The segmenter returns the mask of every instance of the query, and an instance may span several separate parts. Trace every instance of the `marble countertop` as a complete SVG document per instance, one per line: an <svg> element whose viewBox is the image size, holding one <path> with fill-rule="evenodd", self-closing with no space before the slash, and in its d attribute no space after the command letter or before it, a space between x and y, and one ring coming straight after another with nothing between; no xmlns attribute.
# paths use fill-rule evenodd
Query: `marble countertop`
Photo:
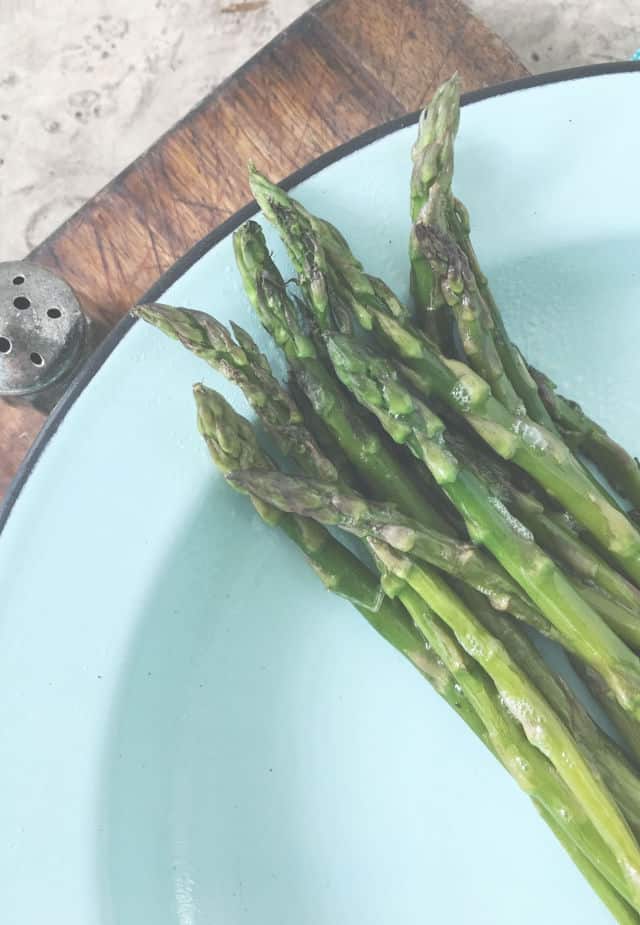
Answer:
<svg viewBox="0 0 640 925"><path fill-rule="evenodd" d="M309 0L139 0L134 4L125 0L84 0L84 4L63 0L40 10L37 0L19 0L17 7L0 5L0 196L4 207L0 230L0 260L21 258L265 43L313 4ZM532 72L627 58L640 46L640 4L633 0L488 0L467 0L475 13L508 42Z"/></svg>

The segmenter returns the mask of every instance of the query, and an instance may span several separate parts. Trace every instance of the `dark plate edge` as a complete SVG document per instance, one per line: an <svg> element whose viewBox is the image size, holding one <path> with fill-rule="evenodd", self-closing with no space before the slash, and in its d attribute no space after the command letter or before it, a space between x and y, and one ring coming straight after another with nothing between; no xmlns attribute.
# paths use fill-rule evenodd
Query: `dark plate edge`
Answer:
<svg viewBox="0 0 640 925"><path fill-rule="evenodd" d="M76 375L47 419L9 486L0 510L0 534L4 528L23 488L46 446L57 431L69 410L137 319L127 314L116 325ZM575 67L513 80L463 94L462 106L509 93L565 81L596 76L640 71L640 61L623 61ZM201 239L167 270L141 298L140 302L156 301L179 278L208 251L259 210L253 201L244 207ZM396 118L371 129L327 152L292 173L281 184L285 189L289 189L333 163L383 137L417 122L419 110Z"/></svg>

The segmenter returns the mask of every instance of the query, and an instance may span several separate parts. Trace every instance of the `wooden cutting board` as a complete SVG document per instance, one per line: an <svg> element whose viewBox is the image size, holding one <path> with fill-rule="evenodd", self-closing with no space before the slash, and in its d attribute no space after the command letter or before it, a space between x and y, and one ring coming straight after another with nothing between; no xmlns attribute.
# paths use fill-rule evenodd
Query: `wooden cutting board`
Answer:
<svg viewBox="0 0 640 925"><path fill-rule="evenodd" d="M440 82L457 70L467 91L528 74L512 52L457 0L326 0L311 9L199 104L195 109L31 253L30 258L60 274L75 290L86 310L113 325L154 281L203 236L233 214L250 199L245 166L250 159L277 181L322 153L376 125L422 106ZM44 415L26 406L12 406L0 401L0 497L4 494L44 420Z"/></svg>

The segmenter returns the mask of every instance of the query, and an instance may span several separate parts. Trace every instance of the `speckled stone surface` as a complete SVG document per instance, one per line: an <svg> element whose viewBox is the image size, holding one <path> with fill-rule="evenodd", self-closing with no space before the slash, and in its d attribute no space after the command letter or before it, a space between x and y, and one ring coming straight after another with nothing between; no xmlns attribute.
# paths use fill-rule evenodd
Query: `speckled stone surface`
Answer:
<svg viewBox="0 0 640 925"><path fill-rule="evenodd" d="M54 229L261 46L313 4L310 0L110 0L59 0L43 9L28 0L6 6L0 1L0 196L4 213L0 228L0 261L21 257ZM629 57L640 44L640 4L633 0L486 0L470 0L472 10L511 45L533 72L571 65Z"/></svg>

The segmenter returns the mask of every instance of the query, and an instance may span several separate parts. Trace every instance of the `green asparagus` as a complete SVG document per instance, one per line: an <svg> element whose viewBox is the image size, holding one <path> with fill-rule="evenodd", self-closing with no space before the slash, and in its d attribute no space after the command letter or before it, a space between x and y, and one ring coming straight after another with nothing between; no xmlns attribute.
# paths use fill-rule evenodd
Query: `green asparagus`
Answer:
<svg viewBox="0 0 640 925"><path fill-rule="evenodd" d="M496 610L509 612L552 638L558 638L553 628L525 598L517 585L503 569L483 554L472 544L462 542L442 532L429 528L402 514L395 505L368 501L356 493L329 483L271 472L244 471L229 476L235 487L241 487L253 495L271 500L280 510L311 518L326 526L338 526L363 539L381 538L394 548L413 555L468 583L486 597Z"/></svg>
<svg viewBox="0 0 640 925"><path fill-rule="evenodd" d="M511 459L536 479L545 489L590 530L594 536L616 559L634 581L640 581L640 533L593 482L562 441L528 418L511 412L492 395L489 385L465 365L442 356L433 343L422 335L403 317L398 317L379 301L357 298L358 310L353 309L359 323L366 329L375 329L400 360L416 373L414 382L427 392L433 391L453 409L462 414L480 436L502 456ZM298 240L298 223L291 216L297 216L300 207L288 195L255 172L252 176L253 190L268 217L272 219L285 239L292 255L303 249ZM325 254L322 267L317 268L315 280L323 280L321 288L327 292L327 263ZM329 313L328 308L321 313L314 313L317 322L327 329ZM312 219L308 218L304 241L313 236ZM415 227L423 235L426 226L419 224ZM304 273L301 280L304 289L308 273ZM354 294L343 301L353 304ZM319 247L316 239L313 252Z"/></svg>
<svg viewBox="0 0 640 925"><path fill-rule="evenodd" d="M530 529L539 545L543 546L560 563L571 572L585 581L600 588L634 615L640 616L640 591L606 562L593 548L583 541L571 523L571 519L567 514L546 510L540 500L514 485L507 464L495 455L490 456L483 447L471 443L465 435L447 433L447 442L454 454L463 460L465 465L489 485L492 492Z"/></svg>
<svg viewBox="0 0 640 925"><path fill-rule="evenodd" d="M406 582L401 569L388 562L388 557L382 553L381 567L390 566L390 572L383 584L390 594L396 594L451 674L484 726L489 745L522 789L527 792L554 822L554 827L564 833L563 844L573 844L600 872L617 893L637 909L636 888L627 882L630 874L615 869L618 862L603 843L604 838L585 816L584 808L540 749L529 741L531 734L518 717L512 716L508 708L509 700L491 682L489 675L480 668L475 657L470 659L463 644L449 628L446 620L440 620L422 594L417 592Z"/></svg>
<svg viewBox="0 0 640 925"><path fill-rule="evenodd" d="M452 191L454 145L460 114L460 83L455 76L440 88L420 121L411 177L411 285L418 320L381 278L369 274L337 227L312 213L252 167L249 182L259 205L284 242L298 279L284 282L258 225L250 220L233 234L235 258L249 302L287 361L289 381L285 388L250 334L231 321L230 330L204 313L159 304L138 306L135 313L177 340L241 389L275 448L297 474L286 476L259 444L252 427L219 394L201 385L194 387L200 429L212 458L230 485L246 493L265 523L279 528L301 550L326 587L354 604L369 623L415 666L499 760L524 791L619 922L640 925L640 531L637 515L625 512L591 471L592 462L637 511L640 507L640 464L538 371L528 366L512 341L472 245L468 212ZM618 730L615 741L607 735L551 666L553 651L529 626L559 643ZM361 540L373 559L365 560L332 535L336 527Z"/></svg>
<svg viewBox="0 0 640 925"><path fill-rule="evenodd" d="M601 774L604 781L622 810L636 838L640 838L640 777L617 744L596 724L580 701L564 681L551 670L527 634L511 620L495 613L477 593L458 581L454 587L467 605L490 632L500 640L520 667L529 677L567 727L578 744L584 747L585 756L595 770Z"/></svg>
<svg viewBox="0 0 640 925"><path fill-rule="evenodd" d="M514 415L493 397L487 383L463 363L443 357L431 342L415 329L371 307L369 313L370 324L404 366L414 388L426 396L435 395L449 407L461 415L476 432L498 455L511 460L531 475L549 494L580 521L616 560L634 582L640 581L640 534L627 518L598 491L581 466L561 440L528 418Z"/></svg>
<svg viewBox="0 0 640 925"><path fill-rule="evenodd" d="M578 798L588 817L615 856L627 888L626 897L640 911L640 849L617 804L597 774L591 769L570 733L536 688L519 668L506 649L477 619L435 571L394 550L382 541L370 541L379 560L388 572L410 585L452 631L463 648L492 678L503 702L521 726L527 738L553 765L560 777Z"/></svg>
<svg viewBox="0 0 640 925"><path fill-rule="evenodd" d="M640 506L640 464L627 451L609 436L605 430L588 417L578 404L565 398L557 393L555 384L541 372L531 368L532 375L537 383L542 399L568 444L575 450L582 450L599 468L613 486L635 506Z"/></svg>
<svg viewBox="0 0 640 925"><path fill-rule="evenodd" d="M253 223L242 227L234 236L236 259L246 292L261 322L283 351L289 363L297 384L369 490L377 499L394 501L405 513L409 513L427 525L446 530L446 522L425 499L418 486L409 478L380 435L360 413L358 408L327 369L313 343L305 334L294 305L287 293L282 279L269 254L260 228Z"/></svg>
<svg viewBox="0 0 640 925"><path fill-rule="evenodd" d="M420 117L418 136L412 150L413 165L410 190L412 224L426 205L430 194L437 185L437 194L431 197L430 219L446 224L446 208L453 175L453 149L460 116L459 79L456 75L439 87L426 110ZM448 310L441 293L433 284L431 268L420 248L414 232L410 235L409 252L411 267L411 289L418 316L425 331L448 353L451 341L451 328Z"/></svg>
<svg viewBox="0 0 640 925"><path fill-rule="evenodd" d="M462 466L444 444L442 421L407 388L391 362L345 336L337 335L329 339L329 352L339 378L367 409L374 413L388 434L398 443L406 444L418 459L422 460L465 519L473 539L487 548L520 585L562 636L563 644L602 674L624 708L640 720L640 660L615 634L577 592L552 559L536 545L530 533L471 471Z"/></svg>
<svg viewBox="0 0 640 925"><path fill-rule="evenodd" d="M414 236L423 255L431 267L433 283L449 308L453 312L463 351L473 369L481 375L489 384L495 397L514 415L523 416L526 411L525 405L515 390L505 370L493 338L493 325L465 255L445 229L433 222L427 206L420 216L414 230Z"/></svg>
<svg viewBox="0 0 640 925"><path fill-rule="evenodd" d="M427 646L415 626L415 617L424 607L414 593L407 587L399 600L411 603L412 624L408 623L405 610L384 597L374 610L357 605L368 621L414 663L440 694L452 705L474 732L494 750L524 789L534 797L559 838L573 856L578 852L581 869L586 865L589 880L614 908L622 903L616 896L631 896L612 856L597 832L585 818L581 807L541 754L529 745L515 722L508 717L494 690L456 645L443 626L431 620L425 626L430 632ZM272 471L272 464L258 446L251 428L218 394L201 386L194 389L198 408L198 423L214 461L225 474L238 465L249 465L258 471ZM329 537L320 545L314 540L300 518L276 512L253 494L252 501L267 523L279 526L301 547L329 589L342 593L344 571L348 573L348 594L353 599L353 555ZM369 599L372 576L356 559L359 578L366 588L357 597ZM469 688L490 722L490 733L467 695ZM327 544L336 546L336 554L327 557ZM455 675L448 670L454 666Z"/></svg>

